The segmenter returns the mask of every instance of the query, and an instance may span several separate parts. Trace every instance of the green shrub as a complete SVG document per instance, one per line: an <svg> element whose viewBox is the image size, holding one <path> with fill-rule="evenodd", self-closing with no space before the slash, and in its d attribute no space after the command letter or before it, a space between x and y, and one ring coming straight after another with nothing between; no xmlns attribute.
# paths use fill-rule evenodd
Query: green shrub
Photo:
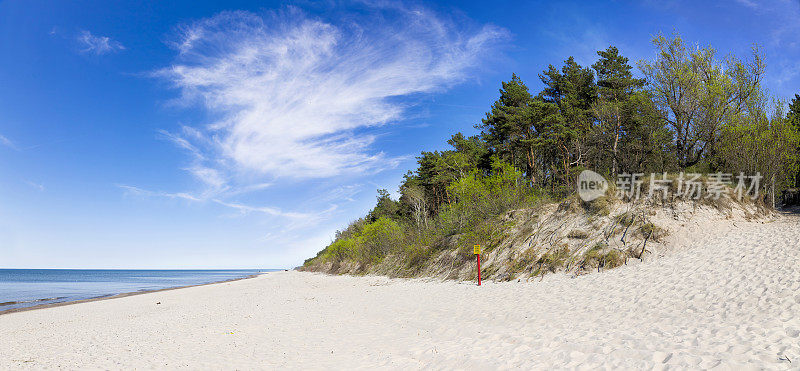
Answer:
<svg viewBox="0 0 800 371"><path fill-rule="evenodd" d="M378 261L391 252L398 250L400 244L403 236L403 231L400 225L387 217L381 217L372 223L366 225L361 232L359 237L365 251L365 257L370 261Z"/></svg>
<svg viewBox="0 0 800 371"><path fill-rule="evenodd" d="M323 260L328 261L341 261L356 258L358 254L357 248L358 246L357 238L349 238L347 239L339 239L330 244L324 251Z"/></svg>
<svg viewBox="0 0 800 371"><path fill-rule="evenodd" d="M448 188L448 193L456 200L444 208L440 213L444 221L451 226L451 229L462 231L465 227L477 224L482 221L501 214L511 209L520 207L535 200L531 190L526 184L522 173L509 164L495 159L492 164L492 171L488 176L476 170L452 183Z"/></svg>

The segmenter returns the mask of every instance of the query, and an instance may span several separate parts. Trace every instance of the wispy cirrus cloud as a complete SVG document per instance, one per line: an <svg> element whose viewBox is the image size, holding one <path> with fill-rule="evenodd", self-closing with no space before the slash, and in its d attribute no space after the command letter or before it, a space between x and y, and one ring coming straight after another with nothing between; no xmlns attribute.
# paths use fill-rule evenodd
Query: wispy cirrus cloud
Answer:
<svg viewBox="0 0 800 371"><path fill-rule="evenodd" d="M189 201L202 201L200 198L196 197L189 193L181 192L172 193L168 192L154 191L147 190L137 187L128 185L120 184L115 185L120 189L124 190L126 195L140 196L155 197L160 197L172 199L181 199Z"/></svg>
<svg viewBox="0 0 800 371"><path fill-rule="evenodd" d="M368 14L343 17L349 21L336 24L312 17L295 8L259 15L248 12L226 12L182 26L173 46L178 53L174 64L155 73L180 89L182 104L198 104L220 119L206 126L185 127L179 132L161 134L191 154L192 165L185 169L206 184L212 193L230 191L232 179L241 174L270 181L283 178L302 179L360 175L396 166L399 160L371 147L377 137L368 129L400 120L406 106L398 99L444 89L465 79L469 70L480 64L480 59L508 34L505 30L491 25L469 28L421 8L381 6Z"/></svg>
<svg viewBox="0 0 800 371"><path fill-rule="evenodd" d="M305 220L307 219L312 216L306 213L292 212L285 212L277 208L271 207L265 207L263 206L259 207L233 202L228 202L215 199L213 201L218 204L224 206L237 210L242 214L261 213L272 216L279 216L294 219L300 219Z"/></svg>
<svg viewBox="0 0 800 371"><path fill-rule="evenodd" d="M188 155L188 163L182 167L202 185L198 190L182 192L151 191L128 185L118 185L128 195L182 200L203 205L218 205L233 212L221 216L266 216L261 227L270 231L264 238L277 243L320 233L320 228L332 233L343 212L343 205L357 202L354 198L363 188L359 179L396 166L406 155L387 155L376 148L377 127L402 121L409 106L423 94L441 91L467 79L472 71L497 52L509 33L495 26L469 26L469 22L443 18L425 9L372 3L351 14L338 13L335 22L309 16L295 7L259 15L249 12L225 12L181 26L171 45L176 51L175 63L152 74L170 83L181 94L173 101L184 108L198 106L212 118L211 122L182 125L178 129L158 132L158 138L169 141ZM304 249L319 249L318 244Z"/></svg>
<svg viewBox="0 0 800 371"><path fill-rule="evenodd" d="M31 181L27 180L24 182L28 185L41 192L43 192L45 189L44 185L42 183L38 183Z"/></svg>
<svg viewBox="0 0 800 371"><path fill-rule="evenodd" d="M758 3L752 0L734 0L738 3L744 6L754 9L758 8Z"/></svg>
<svg viewBox="0 0 800 371"><path fill-rule="evenodd" d="M81 47L81 52L100 55L121 51L126 49L121 43L106 36L98 36L93 34L89 31L84 30L77 36L77 40Z"/></svg>
<svg viewBox="0 0 800 371"><path fill-rule="evenodd" d="M194 202L203 202L208 201L234 210L243 215L254 213L283 217L291 219L300 219L307 220L312 215L304 213L283 211L279 208L264 206L253 206L235 202L226 201L216 198L205 199L199 198L191 193L179 192L174 193L157 191L152 191L133 186L121 184L116 184L120 189L124 190L126 195L148 197L159 197L163 198L184 200Z"/></svg>
<svg viewBox="0 0 800 371"><path fill-rule="evenodd" d="M0 145L7 147L14 150L19 150L15 143L6 137L2 135L0 135Z"/></svg>

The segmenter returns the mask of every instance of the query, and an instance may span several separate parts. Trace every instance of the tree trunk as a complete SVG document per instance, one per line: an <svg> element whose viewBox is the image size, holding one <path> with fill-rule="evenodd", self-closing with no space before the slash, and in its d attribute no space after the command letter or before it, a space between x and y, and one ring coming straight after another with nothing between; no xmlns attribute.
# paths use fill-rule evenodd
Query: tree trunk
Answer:
<svg viewBox="0 0 800 371"><path fill-rule="evenodd" d="M529 176L531 183L535 184L536 182L535 169L535 156L534 151L532 146L529 146L527 153L528 161L528 168Z"/></svg>
<svg viewBox="0 0 800 371"><path fill-rule="evenodd" d="M619 131L619 125L618 123L615 133L613 147L612 169L612 175L616 175L617 173L617 156L618 150L619 136L620 138Z"/></svg>

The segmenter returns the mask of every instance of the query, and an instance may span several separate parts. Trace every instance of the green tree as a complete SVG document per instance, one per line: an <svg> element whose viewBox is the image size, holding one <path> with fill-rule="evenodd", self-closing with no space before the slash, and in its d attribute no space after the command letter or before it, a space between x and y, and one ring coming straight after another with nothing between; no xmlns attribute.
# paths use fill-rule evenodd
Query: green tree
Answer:
<svg viewBox="0 0 800 371"><path fill-rule="evenodd" d="M586 143L595 119L592 107L597 98L597 87L595 83L593 70L588 67L583 67L574 61L574 57L569 57L560 70L551 65L539 76L546 88L537 96L543 101L557 106L559 115L558 119L550 122L544 135L551 154L548 159L549 166L545 166L545 171L551 174L551 190L561 187L560 194L572 189L571 185L573 181L570 169L575 166L585 166L587 148Z"/></svg>
<svg viewBox="0 0 800 371"><path fill-rule="evenodd" d="M378 193L376 206L368 213L366 220L368 223L372 223L382 217L397 219L400 215L400 206L399 202L392 199L389 193L386 189L378 189L377 193Z"/></svg>
<svg viewBox="0 0 800 371"><path fill-rule="evenodd" d="M532 145L539 134L531 122L531 106L533 102L533 98L527 87L516 74L513 74L511 80L507 82L502 82L499 99L492 105L491 110L477 127L482 130L483 137L494 150L499 157L518 167L525 167L528 178L535 182L536 155Z"/></svg>
<svg viewBox="0 0 800 371"><path fill-rule="evenodd" d="M645 77L647 89L662 114L662 118L668 123L675 135L677 161L682 169L696 164L703 160L707 152L712 150L721 126L746 110L748 101L761 92L760 84L764 71L764 64L757 48L753 48L753 59L749 62L744 62L732 56L719 63L715 57L716 51L710 47L702 48L698 47L688 48L685 42L677 35L670 39L660 35L654 38L653 43L658 50L658 57L652 61L639 61L639 67Z"/></svg>
<svg viewBox="0 0 800 371"><path fill-rule="evenodd" d="M440 205L452 202L451 196L448 191L448 185L476 169L488 170L490 167L489 163L490 151L489 145L479 136L466 137L460 133L455 133L448 142L453 149L444 151L422 152L421 156L417 157L418 166L416 171L407 173L400 187L401 197L401 207L400 214L412 217L419 222L426 222L427 216L436 212Z"/></svg>
<svg viewBox="0 0 800 371"><path fill-rule="evenodd" d="M762 191L767 191L773 177L776 183L776 194L795 183L794 174L797 174L800 161L800 153L796 150L800 145L800 132L794 126L782 113L782 108L779 103L770 114L765 98L751 103L747 115L725 124L722 128L717 146L717 154L724 167L725 171L736 174L742 173L749 175L759 173L764 177L761 183Z"/></svg>
<svg viewBox="0 0 800 371"><path fill-rule="evenodd" d="M511 165L495 157L492 163L491 172L487 174L479 171L475 171L453 183L448 187L455 200L444 212L448 214L448 219L455 224L452 229L460 231L467 227L474 226L482 220L496 216L512 208L517 207L527 201L530 196L529 189L522 180L523 174Z"/></svg>
<svg viewBox="0 0 800 371"><path fill-rule="evenodd" d="M787 115L787 120L799 130L800 130L800 95L796 94L790 103L789 108Z"/></svg>
<svg viewBox="0 0 800 371"><path fill-rule="evenodd" d="M638 111L630 109L631 97L644 84L643 80L634 78L631 72L632 68L628 63L628 59L620 55L617 47L611 46L604 51L596 52L600 58L592 67L597 75L598 97L593 106L593 110L600 123L599 128L595 132L601 141L608 143L608 147L604 146L600 148L610 147L612 164L611 165L611 175L617 174L618 169L620 140L625 133L625 128L633 118L626 115ZM636 103L641 103L637 99Z"/></svg>
<svg viewBox="0 0 800 371"><path fill-rule="evenodd" d="M619 153L619 171L629 173L644 172L642 173L672 171L677 169L675 160L673 134L661 118L660 113L647 92L639 91L630 96L622 107L622 115L625 119L622 122Z"/></svg>
<svg viewBox="0 0 800 371"><path fill-rule="evenodd" d="M787 115L787 121L792 125L793 125L796 131L800 132L800 95L796 94L789 106L789 109ZM800 187L800 169L794 176L794 187ZM796 152L800 153L800 147L799 145Z"/></svg>
<svg viewBox="0 0 800 371"><path fill-rule="evenodd" d="M474 136L466 137L460 132L451 136L447 143L454 149L445 153L446 163L462 177L474 169L490 169L490 161L491 152L488 143L479 136Z"/></svg>
<svg viewBox="0 0 800 371"><path fill-rule="evenodd" d="M579 139L587 134L594 119L592 106L597 98L597 86L594 80L594 74L591 68L581 66L575 62L573 57L568 57L560 71L551 65L539 76L546 88L538 95L546 102L553 103L557 105L569 130L575 132L573 136Z"/></svg>

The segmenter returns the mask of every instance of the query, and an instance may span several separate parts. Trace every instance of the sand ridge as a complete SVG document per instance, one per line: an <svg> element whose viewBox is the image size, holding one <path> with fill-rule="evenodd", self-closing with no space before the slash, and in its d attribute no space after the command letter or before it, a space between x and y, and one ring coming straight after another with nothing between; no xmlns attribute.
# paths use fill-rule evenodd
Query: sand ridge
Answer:
<svg viewBox="0 0 800 371"><path fill-rule="evenodd" d="M0 316L0 368L140 368L243 369L286 367L294 369L349 368L422 368L443 369L574 368L578 369L659 368L787 369L800 367L800 216L790 215L769 223L738 222L718 228L703 228L672 254L651 261L573 278L563 274L550 275L542 281L496 283L487 281L481 288L465 282L339 276L294 272L276 272L245 280L11 314Z"/></svg>

